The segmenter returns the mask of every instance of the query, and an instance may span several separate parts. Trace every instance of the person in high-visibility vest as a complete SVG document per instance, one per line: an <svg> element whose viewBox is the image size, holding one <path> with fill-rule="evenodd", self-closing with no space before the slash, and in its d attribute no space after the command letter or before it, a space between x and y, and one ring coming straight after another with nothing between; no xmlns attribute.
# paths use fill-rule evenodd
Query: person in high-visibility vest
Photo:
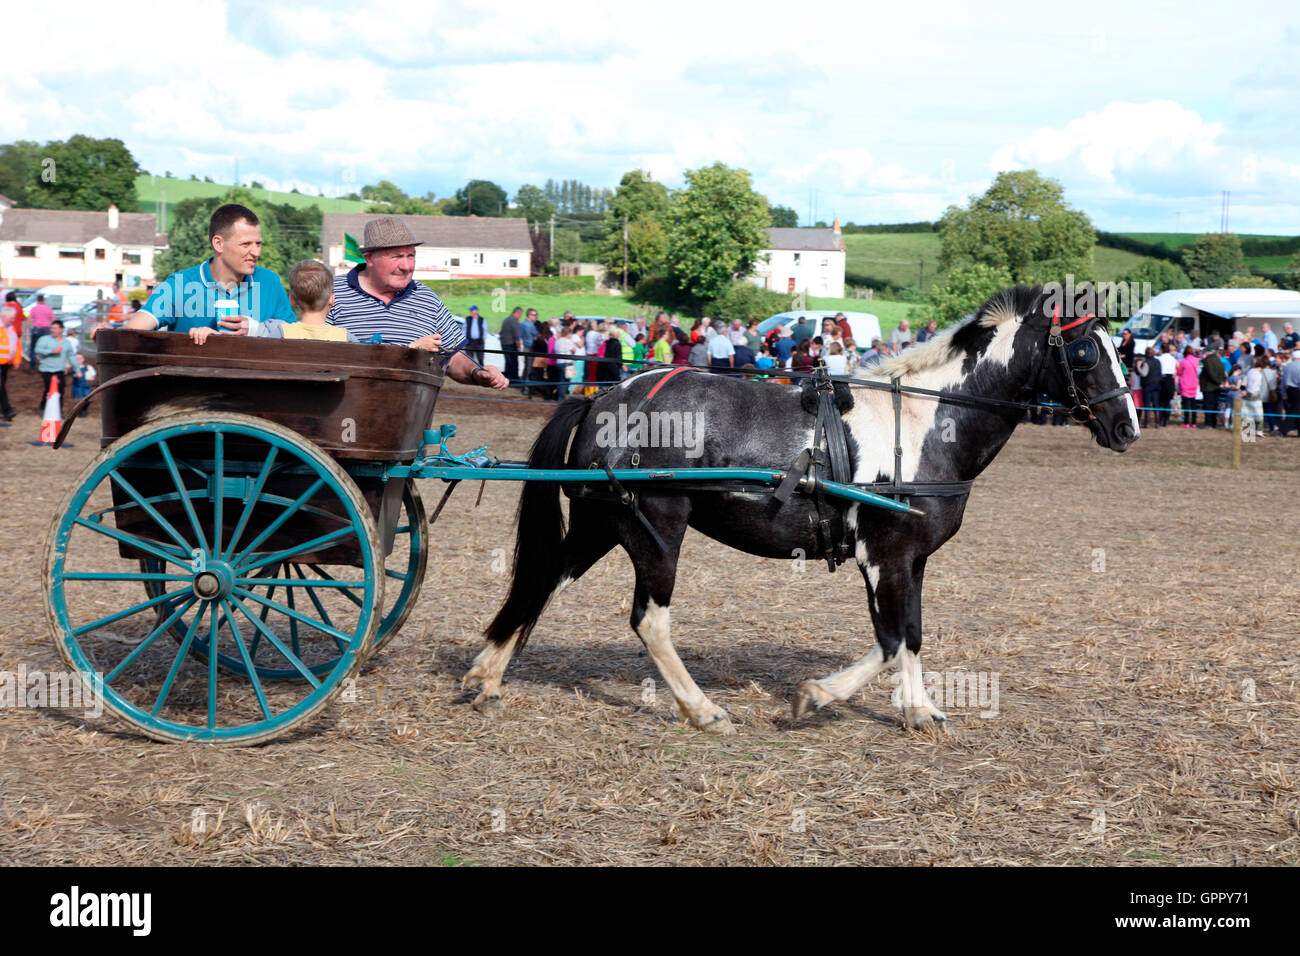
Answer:
<svg viewBox="0 0 1300 956"><path fill-rule="evenodd" d="M11 367L16 367L22 363L22 336L4 323L0 323L0 416L6 421L13 419L16 413L7 394L7 376Z"/></svg>
<svg viewBox="0 0 1300 956"><path fill-rule="evenodd" d="M128 298L123 291L119 282L114 282L113 287L114 303L110 308L107 314L107 319L110 327L117 328L127 317L127 310Z"/></svg>

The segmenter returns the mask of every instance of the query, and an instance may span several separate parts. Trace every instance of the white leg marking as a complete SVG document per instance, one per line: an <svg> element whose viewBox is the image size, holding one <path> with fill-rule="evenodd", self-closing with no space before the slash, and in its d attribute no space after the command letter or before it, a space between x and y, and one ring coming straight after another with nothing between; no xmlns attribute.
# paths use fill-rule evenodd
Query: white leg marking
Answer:
<svg viewBox="0 0 1300 956"><path fill-rule="evenodd" d="M909 725L914 728L922 728L932 719L936 721L947 721L946 715L937 709L929 697L924 685L922 669L919 654L913 653L904 646L899 651L899 681L894 697L896 705L901 708Z"/></svg>
<svg viewBox="0 0 1300 956"><path fill-rule="evenodd" d="M670 688L677 706L697 728L714 733L727 734L736 732L724 711L711 702L697 686L676 653L669 636L669 609L650 600L644 616L637 629L661 675Z"/></svg>
<svg viewBox="0 0 1300 956"><path fill-rule="evenodd" d="M473 707L481 712L493 714L503 712L504 708L500 700L502 676L512 657L519 637L514 635L503 646L490 642L476 658L471 668L462 679L462 686L468 689L478 686L480 691L473 702Z"/></svg>

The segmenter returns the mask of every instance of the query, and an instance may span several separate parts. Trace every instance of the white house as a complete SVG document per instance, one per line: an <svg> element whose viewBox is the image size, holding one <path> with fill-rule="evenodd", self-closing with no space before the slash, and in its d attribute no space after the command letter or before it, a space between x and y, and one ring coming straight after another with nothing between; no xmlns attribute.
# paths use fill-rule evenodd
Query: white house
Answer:
<svg viewBox="0 0 1300 956"><path fill-rule="evenodd" d="M769 246L760 253L750 280L761 287L785 294L805 293L810 296L842 298L844 293L846 254L838 219L831 228L768 228Z"/></svg>
<svg viewBox="0 0 1300 956"><path fill-rule="evenodd" d="M167 236L157 233L154 214L122 213L112 204L106 212L12 208L0 208L0 281L13 288L72 283L107 284L120 280L126 288L154 283L153 256L167 247Z"/></svg>
<svg viewBox="0 0 1300 956"><path fill-rule="evenodd" d="M525 219L514 218L404 215L397 217L405 223L417 241L415 279L420 280L472 278L526 278L531 274L532 242ZM323 214L321 246L326 263L338 274L350 270L355 264L344 259L345 234L353 237L359 245L363 244L366 223L382 216L367 214L327 214Z"/></svg>

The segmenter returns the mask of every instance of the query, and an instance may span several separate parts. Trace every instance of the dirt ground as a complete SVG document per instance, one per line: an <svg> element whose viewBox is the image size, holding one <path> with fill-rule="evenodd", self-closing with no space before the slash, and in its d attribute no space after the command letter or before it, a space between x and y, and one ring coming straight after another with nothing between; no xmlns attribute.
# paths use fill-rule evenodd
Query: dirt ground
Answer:
<svg viewBox="0 0 1300 956"><path fill-rule="evenodd" d="M1264 438L1245 448L1242 470L1231 470L1227 435L1174 428L1148 433L1124 456L1099 449L1081 428L1022 427L974 489L961 533L930 561L926 581L923 665L949 681L937 703L952 717L950 733L906 731L897 720L885 674L854 699L794 724L788 714L793 688L863 655L873 641L860 574L749 557L688 533L673 608L674 640L685 663L710 698L730 711L739 735L715 739L674 718L668 694L627 624L632 568L621 551L605 559L550 608L505 683L506 715L491 721L472 711L458 684L508 583L501 556L513 546L514 485L489 485L477 510L474 489L460 488L437 525L427 580L405 629L361 672L355 703L335 702L313 722L259 748L156 743L111 720L58 709L0 709L0 859L28 864L996 864L1300 864L1300 533L1300 440ZM0 670L63 668L45 621L40 571L48 523L72 479L97 451L97 419L77 423L69 450L31 447L40 426L22 375L12 398L22 412L0 436L5 553L0 566ZM522 457L544 419L541 407L461 400L445 392L434 421L458 424L457 450L485 444L501 458ZM982 699L954 698L963 674L974 674ZM436 503L442 483L423 482L425 502Z"/></svg>

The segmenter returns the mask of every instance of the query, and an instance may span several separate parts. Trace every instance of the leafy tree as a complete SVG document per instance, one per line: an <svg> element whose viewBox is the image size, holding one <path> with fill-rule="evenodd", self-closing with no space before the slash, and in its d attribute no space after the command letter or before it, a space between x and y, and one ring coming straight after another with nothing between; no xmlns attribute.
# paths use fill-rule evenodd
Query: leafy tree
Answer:
<svg viewBox="0 0 1300 956"><path fill-rule="evenodd" d="M1196 288L1224 287L1232 277L1246 273L1240 239L1237 235L1228 233L1202 235L1184 248L1182 256L1185 270Z"/></svg>
<svg viewBox="0 0 1300 956"><path fill-rule="evenodd" d="M34 168L39 168L40 146L37 142L20 140L0 147L0 195L5 195L19 206L28 205L27 198L28 185Z"/></svg>
<svg viewBox="0 0 1300 956"><path fill-rule="evenodd" d="M1266 277L1249 274L1240 274L1229 278L1222 286L1226 288L1241 289L1277 289L1278 285Z"/></svg>
<svg viewBox="0 0 1300 956"><path fill-rule="evenodd" d="M373 202L394 204L408 198L404 191L388 180L381 180L378 184L364 186L361 190L361 199Z"/></svg>
<svg viewBox="0 0 1300 956"><path fill-rule="evenodd" d="M798 217L796 212L792 208L784 206L775 206L771 208L771 220L770 225L773 227L794 228L798 226Z"/></svg>
<svg viewBox="0 0 1300 956"><path fill-rule="evenodd" d="M739 318L747 324L752 320L762 320L786 310L790 302L790 297L745 281L734 281L719 296L707 304L704 310L708 315L718 317L728 321Z"/></svg>
<svg viewBox="0 0 1300 956"><path fill-rule="evenodd" d="M521 186L514 199L514 207L511 211L511 215L519 216L539 227L546 225L555 213L555 206L547 199L543 190L536 186L526 184Z"/></svg>
<svg viewBox="0 0 1300 956"><path fill-rule="evenodd" d="M931 315L943 325L959 319L976 309L990 298L993 294L1014 284L1011 274L1005 266L974 262L956 266L931 288L928 299Z"/></svg>
<svg viewBox="0 0 1300 956"><path fill-rule="evenodd" d="M138 210L135 181L140 169L133 156L120 139L99 140L78 134L63 142L51 141L41 149L39 161L28 169L26 200L32 207L104 211L112 203L125 212Z"/></svg>
<svg viewBox="0 0 1300 956"><path fill-rule="evenodd" d="M769 242L766 231L770 218L767 200L753 190L749 171L732 169L719 161L709 166L684 172L688 187L676 196L669 209L667 262L679 288L699 301L716 300L735 278L749 274L759 253Z"/></svg>
<svg viewBox="0 0 1300 956"><path fill-rule="evenodd" d="M583 244L578 231L571 229L556 229L554 243L551 252L551 259L555 262L573 262L582 261L583 249Z"/></svg>
<svg viewBox="0 0 1300 956"><path fill-rule="evenodd" d="M493 182L484 180L471 180L467 185L456 191L453 202L443 209L447 215L460 216L474 215L481 216L499 216L504 214L507 201L507 195L504 189Z"/></svg>
<svg viewBox="0 0 1300 956"><path fill-rule="evenodd" d="M595 258L609 270L609 274L621 277L623 266L623 222L628 222L627 258L629 282L634 285L644 276L666 271L665 256L668 246L666 219L670 204L669 192L664 185L653 180L643 170L634 170L624 174L602 219L602 237Z"/></svg>
<svg viewBox="0 0 1300 956"><path fill-rule="evenodd" d="M1126 284L1136 283L1140 288L1149 282L1151 295L1156 295L1169 289L1192 288L1192 282L1183 269L1172 263L1154 259L1146 259L1135 268L1120 276L1117 281Z"/></svg>
<svg viewBox="0 0 1300 956"><path fill-rule="evenodd" d="M966 207L950 206L938 224L941 237L941 270L966 261L1002 268L1017 282L1034 283L1061 279L1067 273L1079 279L1091 278L1093 267L1093 248L1097 234L1086 214L1066 204L1060 183L1043 177L1033 170L999 173L988 190L982 196L973 196Z"/></svg>

